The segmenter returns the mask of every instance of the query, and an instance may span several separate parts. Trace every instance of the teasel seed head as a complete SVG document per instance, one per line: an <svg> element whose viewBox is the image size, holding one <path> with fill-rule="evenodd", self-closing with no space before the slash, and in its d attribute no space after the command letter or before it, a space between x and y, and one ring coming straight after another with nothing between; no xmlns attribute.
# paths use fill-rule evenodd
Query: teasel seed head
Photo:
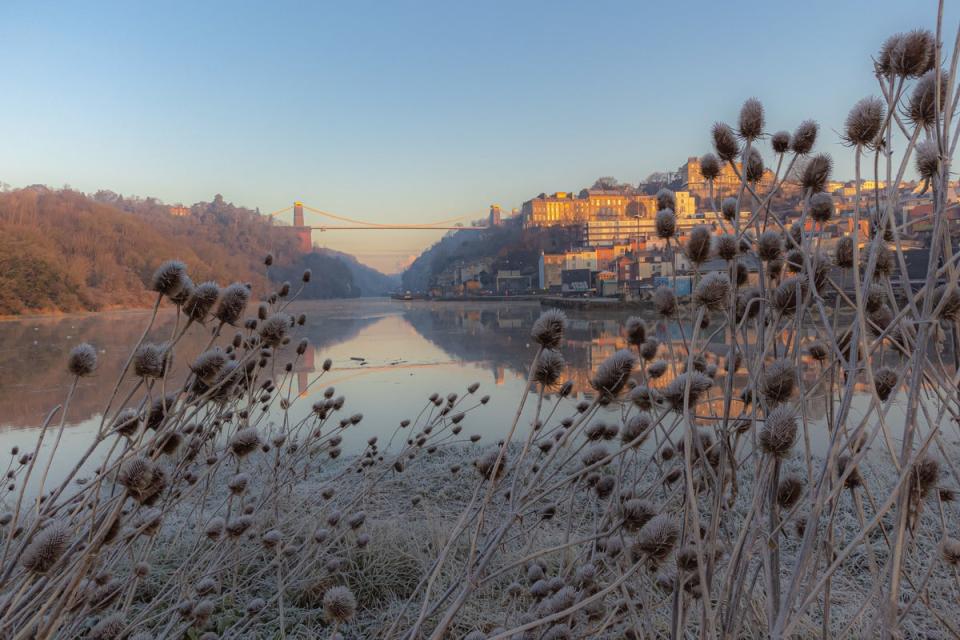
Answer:
<svg viewBox="0 0 960 640"><path fill-rule="evenodd" d="M154 273L151 282L151 290L155 291L163 295L171 298L176 296L186 284L186 266L182 262L175 260L170 260L160 265Z"/></svg>
<svg viewBox="0 0 960 640"><path fill-rule="evenodd" d="M771 136L771 145L775 154L782 154L789 150L790 146L790 134L786 131L778 131Z"/></svg>
<svg viewBox="0 0 960 640"><path fill-rule="evenodd" d="M533 378L535 382L539 384L545 389L553 388L559 381L561 375L565 364L563 356L558 351L551 349L546 349L541 352L540 356L537 360Z"/></svg>
<svg viewBox="0 0 960 640"><path fill-rule="evenodd" d="M772 305L781 315L788 315L794 313L797 307L797 298L798 292L802 300L806 295L808 286L805 279L797 277L792 277L784 280L774 291L772 297Z"/></svg>
<svg viewBox="0 0 960 640"><path fill-rule="evenodd" d="M878 142L878 137L885 118L885 105L882 100L874 96L870 96L862 99L855 104L846 117L843 138L846 143L853 146L859 145L864 147L871 148Z"/></svg>
<svg viewBox="0 0 960 640"><path fill-rule="evenodd" d="M710 311L720 311L727 308L730 289L730 283L728 277L717 272L713 272L704 277L697 286L694 292L693 298L696 305L704 308Z"/></svg>
<svg viewBox="0 0 960 640"><path fill-rule="evenodd" d="M87 637L91 640L116 640L123 637L123 633L126 626L125 618L120 613L114 613L103 618L91 629Z"/></svg>
<svg viewBox="0 0 960 640"><path fill-rule="evenodd" d="M228 480L227 486L231 493L235 495L240 495L244 493L249 483L249 475L245 473L237 473Z"/></svg>
<svg viewBox="0 0 960 640"><path fill-rule="evenodd" d="M142 378L151 378L158 379L163 378L170 367L173 353L169 345L163 344L145 343L139 346L134 354L133 365L135 375Z"/></svg>
<svg viewBox="0 0 960 640"><path fill-rule="evenodd" d="M323 597L323 608L326 615L331 622L342 623L349 621L353 617L356 610L356 600L352 592L346 586L335 586L327 590Z"/></svg>
<svg viewBox="0 0 960 640"><path fill-rule="evenodd" d="M661 286L653 292L653 305L658 314L664 317L672 317L677 312L677 301L676 296L673 290L665 286Z"/></svg>
<svg viewBox="0 0 960 640"><path fill-rule="evenodd" d="M778 403L786 401L791 395L795 387L797 371L793 363L789 359L782 358L769 363L766 367L760 382L760 393L771 403Z"/></svg>
<svg viewBox="0 0 960 640"><path fill-rule="evenodd" d="M648 361L655 359L661 343L655 338L650 335L640 346L639 351L641 358Z"/></svg>
<svg viewBox="0 0 960 640"><path fill-rule="evenodd" d="M941 556L946 563L952 566L956 566L960 565L960 540L948 536L943 538L940 545L940 550Z"/></svg>
<svg viewBox="0 0 960 640"><path fill-rule="evenodd" d="M829 194L822 191L811 196L809 202L811 218L816 222L825 223L831 219L834 213L834 206L833 197Z"/></svg>
<svg viewBox="0 0 960 640"><path fill-rule="evenodd" d="M720 166L719 161L713 153L705 153L700 160L700 172L702 177L708 181L713 180L720 174Z"/></svg>
<svg viewBox="0 0 960 640"><path fill-rule="evenodd" d="M229 445L231 450L236 457L243 458L257 449L260 444L260 437L255 427L247 427L236 432L230 440Z"/></svg>
<svg viewBox="0 0 960 640"><path fill-rule="evenodd" d="M689 401L691 408L699 401L700 397L712 387L713 381L708 376L696 371L678 374L662 391L662 396L674 411L682 412L684 407L684 401L688 384L689 384Z"/></svg>
<svg viewBox="0 0 960 640"><path fill-rule="evenodd" d="M883 367L874 372L874 383L877 394L881 401L886 401L892 392L896 387L898 383L898 374L892 369L887 367Z"/></svg>
<svg viewBox="0 0 960 640"><path fill-rule="evenodd" d="M631 416L625 421L623 429L620 434L621 442L625 445L629 445L635 448L641 446L648 436L653 420L650 414L646 412L641 412Z"/></svg>
<svg viewBox="0 0 960 640"><path fill-rule="evenodd" d="M213 541L219 540L224 531L226 523L222 517L216 516L209 521L204 529L204 535L208 538Z"/></svg>
<svg viewBox="0 0 960 640"><path fill-rule="evenodd" d="M665 514L661 514L653 517L644 525L631 549L634 559L646 558L655 564L659 564L668 557L673 550L679 538L679 530L673 519Z"/></svg>
<svg viewBox="0 0 960 640"><path fill-rule="evenodd" d="M802 122L796 129L791 139L791 150L798 155L806 155L811 151L816 141L818 130L818 126L816 122L812 120L807 120Z"/></svg>
<svg viewBox="0 0 960 640"><path fill-rule="evenodd" d="M20 560L23 567L32 573L45 574L56 564L66 550L70 537L69 529L63 523L55 522L37 533L23 551Z"/></svg>
<svg viewBox="0 0 960 640"><path fill-rule="evenodd" d="M668 364L664 359L659 359L647 365L646 370L647 375L652 379L658 379L666 373L668 369Z"/></svg>
<svg viewBox="0 0 960 640"><path fill-rule="evenodd" d="M783 251L783 240L782 235L775 231L769 230L764 232L759 236L757 252L760 259L768 262L780 258Z"/></svg>
<svg viewBox="0 0 960 640"><path fill-rule="evenodd" d="M737 198L733 197L725 197L721 204L721 214L726 220L733 221L737 216L738 211Z"/></svg>
<svg viewBox="0 0 960 640"><path fill-rule="evenodd" d="M844 269L848 269L854 267L853 238L850 236L842 236L837 242L834 254L834 261L837 266Z"/></svg>
<svg viewBox="0 0 960 640"><path fill-rule="evenodd" d="M212 384L219 372L226 366L228 359L227 354L220 347L215 347L199 355L190 368L195 375L201 380L207 384Z"/></svg>
<svg viewBox="0 0 960 640"><path fill-rule="evenodd" d="M824 191L831 174L833 161L829 155L824 153L820 153L809 158L804 165L801 172L800 181L803 187L810 190L815 193Z"/></svg>
<svg viewBox="0 0 960 640"><path fill-rule="evenodd" d="M920 497L926 497L932 489L936 488L940 472L940 462L931 456L927 455L913 464L911 476L916 490Z"/></svg>
<svg viewBox="0 0 960 640"><path fill-rule="evenodd" d="M271 315L260 325L259 334L263 344L269 347L274 348L279 347L287 336L288 330L293 324L292 317L288 314L280 312Z"/></svg>
<svg viewBox="0 0 960 640"><path fill-rule="evenodd" d="M657 192L656 197L658 210L668 209L672 210L676 210L676 200L674 192L671 190L666 188L662 188Z"/></svg>
<svg viewBox="0 0 960 640"><path fill-rule="evenodd" d="M916 148L915 155L916 169L921 178L925 180L930 180L939 175L940 166L939 159L939 150L935 141L931 140L927 140L918 144Z"/></svg>
<svg viewBox="0 0 960 640"><path fill-rule="evenodd" d="M807 351L811 358L819 362L824 362L829 357L830 352L825 343L821 341L814 341L807 347Z"/></svg>
<svg viewBox="0 0 960 640"><path fill-rule="evenodd" d="M676 233L676 215L672 209L662 209L657 212L655 219L655 227L657 236L663 239L668 239L673 237Z"/></svg>
<svg viewBox="0 0 960 640"><path fill-rule="evenodd" d="M625 323L625 330L628 344L639 346L646 340L646 326L643 320L636 316L630 316Z"/></svg>
<svg viewBox="0 0 960 640"><path fill-rule="evenodd" d="M233 283L224 289L217 305L214 316L224 324L235 325L240 319L247 305L250 295L250 291L244 284L238 283Z"/></svg>
<svg viewBox="0 0 960 640"><path fill-rule="evenodd" d="M764 173L764 166L763 159L760 153L755 147L751 147L745 161L744 175L747 181L752 184L756 184L762 180Z"/></svg>
<svg viewBox="0 0 960 640"><path fill-rule="evenodd" d="M612 400L622 391L638 362L637 356L627 349L620 349L601 363L591 380L591 386L604 397Z"/></svg>
<svg viewBox="0 0 960 640"><path fill-rule="evenodd" d="M541 314L534 323L531 332L531 338L545 349L558 349L561 345L567 321L565 314L558 310L551 309Z"/></svg>
<svg viewBox="0 0 960 640"><path fill-rule="evenodd" d="M660 398L659 392L655 389L645 386L637 386L629 393L629 400L639 408L645 411L649 411L653 405L659 402Z"/></svg>
<svg viewBox="0 0 960 640"><path fill-rule="evenodd" d="M97 353L95 348L88 343L81 343L72 348L69 355L67 367L69 372L73 375L79 377L84 377L92 374L96 367L97 363Z"/></svg>
<svg viewBox="0 0 960 640"><path fill-rule="evenodd" d="M937 115L937 87L938 75L934 69L924 74L915 85L909 99L907 110L908 117L912 123L920 127L929 128L935 123ZM940 92L939 105L942 112L949 99L946 92L947 84L946 73L941 71L939 75Z"/></svg>
<svg viewBox="0 0 960 640"><path fill-rule="evenodd" d="M711 234L709 228L705 225L697 225L691 230L687 244L685 248L685 254L692 264L701 264L709 259L711 251Z"/></svg>
<svg viewBox="0 0 960 640"><path fill-rule="evenodd" d="M780 508L784 510L789 510L798 502L803 493L804 481L799 475L788 475L780 481L777 492L777 502Z"/></svg>
<svg viewBox="0 0 960 640"><path fill-rule="evenodd" d="M725 162L733 162L740 153L740 146L735 134L730 126L726 124L717 122L713 126L711 132L714 148L718 157Z"/></svg>
<svg viewBox="0 0 960 640"><path fill-rule="evenodd" d="M763 130L765 123L764 110L762 104L757 98L751 97L746 100L741 108L739 116L739 134L742 139L751 141L756 139L763 134Z"/></svg>
<svg viewBox="0 0 960 640"><path fill-rule="evenodd" d="M758 435L758 442L762 451L777 458L783 458L789 455L795 443L797 437L798 427L792 408L787 405L780 405L768 413L763 427Z"/></svg>

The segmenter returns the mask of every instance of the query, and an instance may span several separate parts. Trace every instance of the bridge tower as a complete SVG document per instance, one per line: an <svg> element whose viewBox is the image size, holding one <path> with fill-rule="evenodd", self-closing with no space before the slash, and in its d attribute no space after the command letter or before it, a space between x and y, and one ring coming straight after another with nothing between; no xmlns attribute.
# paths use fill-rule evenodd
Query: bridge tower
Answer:
<svg viewBox="0 0 960 640"><path fill-rule="evenodd" d="M297 200L294 204L293 224L298 241L299 249L301 252L308 253L312 250L312 232L311 228L305 225L303 207L303 203Z"/></svg>

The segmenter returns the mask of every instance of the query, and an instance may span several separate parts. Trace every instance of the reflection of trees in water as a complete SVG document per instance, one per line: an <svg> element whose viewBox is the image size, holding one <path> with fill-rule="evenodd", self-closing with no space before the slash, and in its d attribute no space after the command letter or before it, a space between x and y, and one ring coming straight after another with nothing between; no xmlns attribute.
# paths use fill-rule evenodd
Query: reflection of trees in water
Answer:
<svg viewBox="0 0 960 640"><path fill-rule="evenodd" d="M0 323L0 428L19 428L37 426L54 406L63 402L71 381L65 365L68 351L79 342L90 342L99 351L98 368L94 376L82 379L69 408L68 423L75 424L99 414L105 405L126 359L142 333L149 318L149 312L119 312L75 316L34 318ZM364 328L378 321L380 316L356 318L345 314L328 316L308 303L294 308L307 312L307 323L297 334L309 337L312 349L321 359L324 348L352 338ZM209 341L212 327L196 326L191 328L178 345L172 380L180 383L186 376L190 362ZM160 313L147 341L161 342L170 338L174 328L175 316L171 310ZM221 343L227 344L236 330L226 326L222 333ZM311 357L305 357L298 368L313 369Z"/></svg>

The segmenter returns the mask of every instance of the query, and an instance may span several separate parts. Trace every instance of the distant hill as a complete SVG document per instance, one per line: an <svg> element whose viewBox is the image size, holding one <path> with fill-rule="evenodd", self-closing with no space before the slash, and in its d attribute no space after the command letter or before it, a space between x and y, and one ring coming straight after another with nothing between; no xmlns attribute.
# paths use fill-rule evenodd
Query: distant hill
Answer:
<svg viewBox="0 0 960 640"><path fill-rule="evenodd" d="M317 252L324 253L345 263L349 269L355 285L359 287L363 296L376 296L395 291L401 286L401 274L388 275L361 263L354 256L327 248L317 248Z"/></svg>
<svg viewBox="0 0 960 640"><path fill-rule="evenodd" d="M427 289L438 274L458 263L468 263L487 258L492 259L492 270L517 269L531 275L537 271L540 252L549 253L567 249L573 239L571 230L560 227L537 228L523 229L519 218L513 218L496 227L477 230L461 230L449 233L419 256L402 275L402 288L412 291L422 291Z"/></svg>
<svg viewBox="0 0 960 640"><path fill-rule="evenodd" d="M147 306L154 296L145 289L154 270L164 260L175 258L185 262L194 281L251 282L257 295L268 288L269 280L299 280L304 267L312 267L314 276L303 297L352 297L382 293L371 270L341 256L321 252L301 253L290 228L273 225L256 211L228 203L219 194L209 202L198 203L173 215L169 206L153 198L124 197L105 190L89 196L69 189L53 190L39 185L0 193L0 314L91 311ZM273 252L276 262L268 277L262 257ZM355 281L354 272L363 273Z"/></svg>

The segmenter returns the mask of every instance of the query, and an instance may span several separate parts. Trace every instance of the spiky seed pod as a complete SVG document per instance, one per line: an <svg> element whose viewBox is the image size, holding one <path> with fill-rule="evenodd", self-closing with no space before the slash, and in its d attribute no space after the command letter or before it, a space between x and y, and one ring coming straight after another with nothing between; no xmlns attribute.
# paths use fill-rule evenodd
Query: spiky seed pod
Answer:
<svg viewBox="0 0 960 640"><path fill-rule="evenodd" d="M824 191L832 170L832 159L828 154L820 153L809 158L803 167L801 172L800 181L803 187L810 190L815 193Z"/></svg>
<svg viewBox="0 0 960 640"><path fill-rule="evenodd" d="M884 75L894 75L906 77L918 77L927 72L932 68L935 62L935 40L933 34L927 30L915 30L910 32L895 34L887 39L883 44L876 63L877 71Z"/></svg>
<svg viewBox="0 0 960 640"><path fill-rule="evenodd" d="M211 540L216 541L221 537L225 529L226 523L222 517L216 516L210 520L204 529L204 535Z"/></svg>
<svg viewBox="0 0 960 640"><path fill-rule="evenodd" d="M777 495L777 503L781 509L788 510L792 508L799 500L803 493L804 481L799 475L788 475L781 480L778 486Z"/></svg>
<svg viewBox="0 0 960 640"><path fill-rule="evenodd" d="M647 365L646 370L647 375L652 379L657 379L663 376L668 369L668 364L664 359L659 359Z"/></svg>
<svg viewBox="0 0 960 640"><path fill-rule="evenodd" d="M720 174L720 165L716 156L710 152L702 156L700 160L700 172L702 177L708 181L713 180Z"/></svg>
<svg viewBox="0 0 960 640"><path fill-rule="evenodd" d="M864 248L861 254L861 266L865 270L872 254L876 255L875 261L874 274L875 279L889 277L895 268L895 261L893 252L883 243L874 242Z"/></svg>
<svg viewBox="0 0 960 640"><path fill-rule="evenodd" d="M682 371L687 372L691 367L695 371L702 373L704 373L707 367L707 359L701 354L697 354L692 358L692 362L688 362L684 359Z"/></svg>
<svg viewBox="0 0 960 640"><path fill-rule="evenodd" d="M629 393L629 400L639 408L645 411L649 411L655 403L659 402L660 396L658 390L645 386L637 386Z"/></svg>
<svg viewBox="0 0 960 640"><path fill-rule="evenodd" d="M609 465L609 460L606 460L609 457L609 453L603 444L594 444L587 448L581 455L581 462L585 468L598 464L605 460L603 466Z"/></svg>
<svg viewBox="0 0 960 640"><path fill-rule="evenodd" d="M646 325L642 318L635 316L630 316L625 323L625 331L628 343L635 346L641 345L646 339Z"/></svg>
<svg viewBox="0 0 960 640"><path fill-rule="evenodd" d="M755 140L763 133L763 129L765 124L764 111L762 104L757 98L751 97L746 100L741 108L739 116L739 136L745 140Z"/></svg>
<svg viewBox="0 0 960 640"><path fill-rule="evenodd" d="M190 368L199 379L208 384L212 383L218 374L226 365L228 358L226 353L217 346L199 355Z"/></svg>
<svg viewBox="0 0 960 640"><path fill-rule="evenodd" d="M764 165L762 157L759 151L752 146L745 162L745 167L744 169L746 181L754 185L762 180L764 173Z"/></svg>
<svg viewBox="0 0 960 640"><path fill-rule="evenodd" d="M774 291L772 297L772 305L776 311L783 315L791 314L795 312L797 307L797 294L802 299L806 296L807 288L806 280L798 277L792 277L783 281Z"/></svg>
<svg viewBox="0 0 960 640"><path fill-rule="evenodd" d="M237 473L228 480L227 486L231 493L235 495L240 495L244 493L249 483L249 475L245 473Z"/></svg>
<svg viewBox="0 0 960 640"><path fill-rule="evenodd" d="M44 574L54 566L66 550L70 537L68 528L60 522L49 525L34 536L33 540L26 546L20 558L20 562L24 568L33 573Z"/></svg>
<svg viewBox="0 0 960 640"><path fill-rule="evenodd" d="M898 74L901 68L899 64L900 55L899 52L902 48L905 34L901 33L897 33L888 37L882 44L876 60L875 66L876 70L880 75L887 76Z"/></svg>
<svg viewBox="0 0 960 640"><path fill-rule="evenodd" d="M631 549L634 559L646 558L655 563L659 563L666 559L674 548L679 537L679 530L674 520L665 514L661 514L650 519L640 531L636 541Z"/></svg>
<svg viewBox="0 0 960 640"><path fill-rule="evenodd" d="M909 99L907 111L910 121L914 124L921 127L931 127L936 120L937 96L937 73L932 70L923 75L915 85ZM946 73L940 72L940 95L939 102L941 113L947 103L948 97L946 93L947 81Z"/></svg>
<svg viewBox="0 0 960 640"><path fill-rule="evenodd" d="M543 351L537 361L534 371L534 381L541 385L545 389L549 389L553 387L558 383L564 367L565 363L563 356L556 350L549 349Z"/></svg>
<svg viewBox="0 0 960 640"><path fill-rule="evenodd" d="M170 260L160 265L154 273L151 282L151 290L172 298L178 294L185 285L186 271L186 266L182 262L175 260Z"/></svg>
<svg viewBox="0 0 960 640"><path fill-rule="evenodd" d="M768 262L780 258L783 250L783 239L780 233L772 230L769 230L762 233L759 238L757 248L759 258L764 261Z"/></svg>
<svg viewBox="0 0 960 640"><path fill-rule="evenodd" d="M697 225L691 231L685 249L685 254L691 263L696 264L701 264L709 259L711 251L711 234L709 228L705 225Z"/></svg>
<svg viewBox="0 0 960 640"><path fill-rule="evenodd" d="M889 397L892 391L896 388L898 381L898 376L895 371L887 367L884 367L874 372L874 383L877 394L881 401L886 401Z"/></svg>
<svg viewBox="0 0 960 640"><path fill-rule="evenodd" d="M758 435L758 443L762 451L777 458L783 458L790 454L796 440L798 429L797 422L790 407L786 405L780 405L768 413L763 427Z"/></svg>
<svg viewBox="0 0 960 640"><path fill-rule="evenodd" d="M733 221L737 215L737 199L734 197L726 197L721 204L721 214L726 220Z"/></svg>
<svg viewBox="0 0 960 640"><path fill-rule="evenodd" d="M253 518L248 514L243 514L232 520L226 524L225 529L226 533L231 537L236 538L243 535L248 529L253 526Z"/></svg>
<svg viewBox="0 0 960 640"><path fill-rule="evenodd" d="M640 345L639 352L642 358L647 361L653 360L656 356L658 352L660 344L656 338L650 336Z"/></svg>
<svg viewBox="0 0 960 640"><path fill-rule="evenodd" d="M257 319L260 321L266 320L269 315L270 307L267 302L261 302L257 308Z"/></svg>
<svg viewBox="0 0 960 640"><path fill-rule="evenodd" d="M795 367L790 360L782 358L772 362L766 366L760 381L760 392L770 403L779 403L788 399L794 390L797 372Z"/></svg>
<svg viewBox="0 0 960 640"><path fill-rule="evenodd" d="M935 141L931 140L921 142L917 145L915 155L916 169L921 178L925 180L929 180L939 175L940 166L939 157L939 150Z"/></svg>
<svg viewBox="0 0 960 640"><path fill-rule="evenodd" d="M846 117L843 138L847 144L868 147L874 146L876 142L885 117L885 105L882 100L874 96L870 96L860 100L855 104Z"/></svg>
<svg viewBox="0 0 960 640"><path fill-rule="evenodd" d="M622 512L623 527L630 531L638 531L648 522L657 515L658 511L655 505L649 501L644 499L631 499L624 502L621 508Z"/></svg>
<svg viewBox="0 0 960 640"><path fill-rule="evenodd" d="M802 250L797 248L794 248L789 251L786 256L784 262L785 267L789 273L798 273L802 272L804 264L804 254Z"/></svg>
<svg viewBox="0 0 960 640"><path fill-rule="evenodd" d="M95 348L88 343L82 343L75 346L70 352L68 359L67 368L70 373L75 376L80 377L88 376L95 370L97 363L97 353Z"/></svg>
<svg viewBox="0 0 960 640"><path fill-rule="evenodd" d="M953 566L960 565L960 540L948 536L943 539L939 547L941 556L946 563Z"/></svg>
<svg viewBox="0 0 960 640"><path fill-rule="evenodd" d="M248 303L250 295L250 291L244 284L238 283L233 283L224 289L221 296L215 311L214 316L224 324L235 325L244 312Z"/></svg>
<svg viewBox="0 0 960 640"><path fill-rule="evenodd" d="M844 482L846 488L852 489L862 485L862 478L857 467L852 464L852 458L845 454L838 457L837 461L838 465L838 476L842 476L850 468L850 474Z"/></svg>
<svg viewBox="0 0 960 640"><path fill-rule="evenodd" d="M475 460L472 464L485 479L490 479L500 451L495 449L488 451L483 455ZM506 465L506 454L504 454L496 474L498 480L504 474Z"/></svg>
<svg viewBox="0 0 960 640"><path fill-rule="evenodd" d="M638 362L637 356L631 351L622 348L613 354L601 363L591 380L591 386L606 398L613 399L622 391Z"/></svg>
<svg viewBox="0 0 960 640"><path fill-rule="evenodd" d="M654 291L652 302L654 307L658 314L664 317L672 317L677 312L677 301L676 296L673 290L664 286L662 286Z"/></svg>
<svg viewBox="0 0 960 640"><path fill-rule="evenodd" d="M913 490L922 498L926 497L932 489L936 488L937 483L939 479L940 467L940 463L933 457L928 455L914 463L911 473L913 484Z"/></svg>
<svg viewBox="0 0 960 640"><path fill-rule="evenodd" d="M771 136L771 145L775 153L782 154L789 150L790 146L790 134L786 131L778 131Z"/></svg>
<svg viewBox="0 0 960 640"><path fill-rule="evenodd" d="M231 439L229 445L231 450L236 457L242 458L256 450L260 444L260 437L255 427L249 427L237 431Z"/></svg>
<svg viewBox="0 0 960 640"><path fill-rule="evenodd" d="M829 194L822 191L811 196L809 202L811 218L816 222L825 223L831 219L834 213L834 206L833 197Z"/></svg>
<svg viewBox="0 0 960 640"><path fill-rule="evenodd" d="M666 188L662 188L657 192L656 197L658 210L668 209L672 210L676 210L676 200L674 192L671 190Z"/></svg>
<svg viewBox="0 0 960 640"><path fill-rule="evenodd" d="M724 260L729 261L734 259L739 254L739 243L734 235L730 234L721 234L716 237L715 242L715 250L717 255Z"/></svg>
<svg viewBox="0 0 960 640"><path fill-rule="evenodd" d="M844 269L848 269L853 267L854 260L853 249L853 238L849 236L842 236L837 242L834 253L834 261L837 266Z"/></svg>
<svg viewBox="0 0 960 640"><path fill-rule="evenodd" d="M727 306L730 289L730 283L727 276L716 272L707 275L698 283L693 296L695 304L708 310L717 311L725 309Z"/></svg>
<svg viewBox="0 0 960 640"><path fill-rule="evenodd" d="M189 276L184 275L182 287L178 293L169 297L170 301L179 307L182 307L192 295L195 287Z"/></svg>
<svg viewBox="0 0 960 640"><path fill-rule="evenodd" d="M280 312L270 315L260 326L259 333L262 343L267 346L273 348L280 347L287 335L289 329L293 324L293 318L288 314Z"/></svg>
<svg viewBox="0 0 960 640"><path fill-rule="evenodd" d="M672 238L676 232L676 217L673 210L669 209L662 209L657 212L655 219L655 226L658 237L665 239Z"/></svg>
<svg viewBox="0 0 960 640"><path fill-rule="evenodd" d="M889 326L894 318L893 310L887 305L883 305L873 312L867 314L868 328L869 332L875 337L879 337Z"/></svg>
<svg viewBox="0 0 960 640"><path fill-rule="evenodd" d="M948 284L941 285L934 290L933 297L933 306L934 310L939 310L938 317L945 320L956 320L960 314L960 288Z"/></svg>
<svg viewBox="0 0 960 640"><path fill-rule="evenodd" d="M135 433L139 424L140 416L139 412L131 408L123 410L117 415L112 424L113 431L125 436L129 436Z"/></svg>
<svg viewBox="0 0 960 640"><path fill-rule="evenodd" d="M712 387L713 381L708 376L696 371L678 374L662 391L662 396L674 411L683 411L686 389L689 383L689 400L691 408L695 405L703 394Z"/></svg>
<svg viewBox="0 0 960 640"><path fill-rule="evenodd" d="M170 366L172 358L172 350L165 344L144 343L134 352L133 365L135 375L139 377L160 379L164 377Z"/></svg>
<svg viewBox="0 0 960 640"><path fill-rule="evenodd" d="M649 434L649 430L653 420L649 413L641 412L632 416L624 423L624 427L620 433L621 442L625 445L629 445L635 447L641 446Z"/></svg>
<svg viewBox="0 0 960 640"><path fill-rule="evenodd" d="M818 341L813 341L807 348L808 354L815 360L819 362L824 362L829 356L830 352L825 343Z"/></svg>
<svg viewBox="0 0 960 640"><path fill-rule="evenodd" d="M757 316L761 308L760 301L761 297L759 289L755 287L750 287L740 291L737 295L736 304L736 317L738 323L745 317L752 319Z"/></svg>
<svg viewBox="0 0 960 640"><path fill-rule="evenodd" d="M733 162L740 153L740 146L735 134L730 126L719 122L713 125L711 132L714 148L718 157L725 162Z"/></svg>
<svg viewBox="0 0 960 640"><path fill-rule="evenodd" d="M565 314L559 310L551 309L541 314L534 323L531 332L532 339L545 349L558 349L562 342L567 320Z"/></svg>
<svg viewBox="0 0 960 640"><path fill-rule="evenodd" d="M327 617L331 622L344 623L348 621L353 617L356 610L356 600L350 589L344 586L333 586L324 593L323 600L323 609Z"/></svg>
<svg viewBox="0 0 960 640"><path fill-rule="evenodd" d="M198 322L203 322L218 300L220 293L220 289L218 284L214 282L205 282L193 287L190 295L182 307L183 312L192 320Z"/></svg>
<svg viewBox="0 0 960 640"><path fill-rule="evenodd" d="M816 122L812 120L807 120L800 123L796 129L791 139L791 150L798 155L806 155L811 151L816 141L818 133L818 126Z"/></svg>
<svg viewBox="0 0 960 640"><path fill-rule="evenodd" d="M120 613L115 613L101 619L90 631L87 637L91 640L115 640L121 638L126 625L125 619Z"/></svg>

